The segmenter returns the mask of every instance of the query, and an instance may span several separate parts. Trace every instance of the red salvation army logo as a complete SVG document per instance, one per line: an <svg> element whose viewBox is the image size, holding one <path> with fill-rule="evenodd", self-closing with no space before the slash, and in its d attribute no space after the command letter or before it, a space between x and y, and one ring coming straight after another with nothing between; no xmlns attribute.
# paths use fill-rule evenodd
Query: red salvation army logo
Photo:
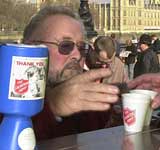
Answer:
<svg viewBox="0 0 160 150"><path fill-rule="evenodd" d="M128 108L124 108L123 111L123 118L125 123L129 126L134 124L136 120L135 114L135 110L132 110L127 107Z"/></svg>
<svg viewBox="0 0 160 150"><path fill-rule="evenodd" d="M22 79L20 80L16 79L15 81L15 85L14 88L15 92L19 94L23 94L27 92L28 91L29 81L27 80Z"/></svg>

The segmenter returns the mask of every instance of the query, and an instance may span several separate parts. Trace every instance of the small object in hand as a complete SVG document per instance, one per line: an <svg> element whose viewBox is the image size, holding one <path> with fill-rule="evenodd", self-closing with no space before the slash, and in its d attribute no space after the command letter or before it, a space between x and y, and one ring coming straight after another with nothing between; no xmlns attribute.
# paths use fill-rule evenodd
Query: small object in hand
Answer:
<svg viewBox="0 0 160 150"><path fill-rule="evenodd" d="M127 93L129 93L129 89L130 90L126 82L122 82L124 83L117 83L113 84L115 85L119 88L120 92L120 94Z"/></svg>
<svg viewBox="0 0 160 150"><path fill-rule="evenodd" d="M110 64L105 62L99 61L95 62L97 63L91 65L91 69L95 69L104 68L109 68L110 66Z"/></svg>

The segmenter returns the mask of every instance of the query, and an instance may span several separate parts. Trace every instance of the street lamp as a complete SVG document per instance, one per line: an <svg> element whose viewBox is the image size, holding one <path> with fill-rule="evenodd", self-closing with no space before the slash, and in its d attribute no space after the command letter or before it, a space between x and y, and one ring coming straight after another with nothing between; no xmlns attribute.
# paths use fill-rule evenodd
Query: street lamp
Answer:
<svg viewBox="0 0 160 150"><path fill-rule="evenodd" d="M81 18L83 22L87 33L87 37L88 39L92 39L94 37L98 35L97 31L94 30L94 24L92 19L92 15L91 15L89 7L88 0L80 0L80 5L79 12L80 18Z"/></svg>

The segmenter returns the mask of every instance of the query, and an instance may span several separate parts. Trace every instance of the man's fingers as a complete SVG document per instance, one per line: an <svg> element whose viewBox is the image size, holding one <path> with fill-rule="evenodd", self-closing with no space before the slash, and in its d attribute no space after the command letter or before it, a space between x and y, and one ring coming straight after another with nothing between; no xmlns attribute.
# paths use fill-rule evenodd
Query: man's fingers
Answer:
<svg viewBox="0 0 160 150"><path fill-rule="evenodd" d="M160 107L160 94L158 94L154 99L152 103L152 108L155 109L159 107Z"/></svg>
<svg viewBox="0 0 160 150"><path fill-rule="evenodd" d="M111 106L109 105L111 104L105 103L97 102L83 101L81 104L81 110L88 111L102 111L109 110Z"/></svg>
<svg viewBox="0 0 160 150"><path fill-rule="evenodd" d="M148 90L149 89L153 89L153 87L151 83L144 82L144 83L139 84L135 87L138 89L144 89Z"/></svg>
<svg viewBox="0 0 160 150"><path fill-rule="evenodd" d="M159 86L160 84L160 74L149 73L151 74L147 73L149 74L144 74L140 76L139 76L136 78L132 80L127 83L129 88L131 89L136 88L142 86L149 85L147 86ZM153 87L149 87L151 88Z"/></svg>
<svg viewBox="0 0 160 150"><path fill-rule="evenodd" d="M109 77L112 73L110 69L103 68L101 69L93 69L82 74L78 75L75 77L74 78L72 81L72 82L76 82L78 79L79 82L83 82L88 83L86 82L97 81L95 80L100 79L105 77Z"/></svg>
<svg viewBox="0 0 160 150"><path fill-rule="evenodd" d="M138 86L140 86L140 85L148 82L149 81L150 83L151 79L150 81L150 75L148 78L148 74L144 74L144 75L139 76L132 80L128 82L128 86L130 89L135 88Z"/></svg>
<svg viewBox="0 0 160 150"><path fill-rule="evenodd" d="M84 86L86 87L83 87L84 91L94 92L98 93L97 92L105 93L114 94L119 94L119 90L117 86L105 84L103 83L97 83L93 82L95 83L88 83Z"/></svg>
<svg viewBox="0 0 160 150"><path fill-rule="evenodd" d="M130 89L137 88L135 87L139 86L140 82L136 79L132 80L127 83L128 88Z"/></svg>
<svg viewBox="0 0 160 150"><path fill-rule="evenodd" d="M118 95L109 94L101 93L100 93L87 92L83 93L82 97L79 98L85 101L98 102L113 103L117 102L119 98Z"/></svg>

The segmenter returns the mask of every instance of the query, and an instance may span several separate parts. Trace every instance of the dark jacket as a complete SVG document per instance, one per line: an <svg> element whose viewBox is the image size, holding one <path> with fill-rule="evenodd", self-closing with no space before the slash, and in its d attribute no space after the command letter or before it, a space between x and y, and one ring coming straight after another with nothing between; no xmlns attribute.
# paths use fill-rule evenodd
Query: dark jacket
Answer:
<svg viewBox="0 0 160 150"><path fill-rule="evenodd" d="M145 73L154 73L159 72L159 63L158 58L155 52L150 48L146 50L147 51L141 52L139 53L137 59L137 61L135 65L134 72L134 77L136 77Z"/></svg>
<svg viewBox="0 0 160 150"><path fill-rule="evenodd" d="M129 46L127 46L125 51L131 51L131 52L128 57L125 58L125 64L128 64L126 65L135 63L135 58L137 54L136 46L133 44Z"/></svg>
<svg viewBox="0 0 160 150"><path fill-rule="evenodd" d="M157 41L156 39L152 45L153 52L154 50L156 53L160 53L160 40L158 38Z"/></svg>

